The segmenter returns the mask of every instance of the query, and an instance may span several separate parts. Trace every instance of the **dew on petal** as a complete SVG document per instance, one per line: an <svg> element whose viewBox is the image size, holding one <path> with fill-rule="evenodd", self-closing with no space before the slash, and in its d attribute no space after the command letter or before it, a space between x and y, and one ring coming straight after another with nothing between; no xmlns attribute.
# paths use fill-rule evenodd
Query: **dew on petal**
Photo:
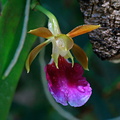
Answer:
<svg viewBox="0 0 120 120"><path fill-rule="evenodd" d="M79 91L84 93L85 91L84 87L80 86L77 87Z"/></svg>

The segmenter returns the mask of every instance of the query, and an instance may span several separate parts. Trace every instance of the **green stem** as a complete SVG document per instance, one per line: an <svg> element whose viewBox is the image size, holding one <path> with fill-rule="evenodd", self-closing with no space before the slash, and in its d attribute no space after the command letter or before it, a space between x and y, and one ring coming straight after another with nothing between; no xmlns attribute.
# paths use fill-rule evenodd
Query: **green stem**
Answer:
<svg viewBox="0 0 120 120"><path fill-rule="evenodd" d="M49 22L51 23L52 31L54 35L62 33L60 31L60 30L58 22L55 16L49 11L43 7L39 4L38 3L36 0L31 4L31 7L43 13L49 18ZM49 25L48 26L49 28Z"/></svg>
<svg viewBox="0 0 120 120"><path fill-rule="evenodd" d="M56 17L49 11L40 5L37 5L35 8L40 11L44 13L48 18L54 20L56 22L53 24L58 24Z"/></svg>

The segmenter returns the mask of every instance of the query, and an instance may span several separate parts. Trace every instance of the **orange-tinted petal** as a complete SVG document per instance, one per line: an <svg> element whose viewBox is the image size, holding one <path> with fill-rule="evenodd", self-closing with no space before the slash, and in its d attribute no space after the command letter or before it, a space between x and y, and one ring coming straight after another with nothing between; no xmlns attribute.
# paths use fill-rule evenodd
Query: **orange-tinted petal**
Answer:
<svg viewBox="0 0 120 120"><path fill-rule="evenodd" d="M49 38L49 37L53 36L53 35L50 30L44 27L39 27L41 28L34 29L29 31L28 33L41 37L45 38Z"/></svg>
<svg viewBox="0 0 120 120"><path fill-rule="evenodd" d="M88 58L86 54L83 50L82 48L81 48L76 44L75 43L72 49L72 51L76 58L81 64L84 69L87 70L88 70Z"/></svg>
<svg viewBox="0 0 120 120"><path fill-rule="evenodd" d="M79 35L87 33L91 31L100 27L100 25L81 25L83 26L79 26L70 31L67 35L73 38L74 37L79 36Z"/></svg>
<svg viewBox="0 0 120 120"><path fill-rule="evenodd" d="M26 61L26 68L28 74L30 70L30 66L33 61L43 47L44 47L51 41L48 40L40 44L36 47L30 52Z"/></svg>

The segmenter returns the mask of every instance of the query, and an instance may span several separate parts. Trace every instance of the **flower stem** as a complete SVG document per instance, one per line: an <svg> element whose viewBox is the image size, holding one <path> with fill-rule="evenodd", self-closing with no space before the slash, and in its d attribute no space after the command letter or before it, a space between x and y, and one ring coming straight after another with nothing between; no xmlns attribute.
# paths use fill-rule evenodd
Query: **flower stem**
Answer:
<svg viewBox="0 0 120 120"><path fill-rule="evenodd" d="M43 7L35 0L34 1L33 3L32 1L31 8L33 8L45 14L49 19L52 25L54 32L53 30L54 34L54 35L62 33L60 31L60 30L58 22L55 16L49 11Z"/></svg>

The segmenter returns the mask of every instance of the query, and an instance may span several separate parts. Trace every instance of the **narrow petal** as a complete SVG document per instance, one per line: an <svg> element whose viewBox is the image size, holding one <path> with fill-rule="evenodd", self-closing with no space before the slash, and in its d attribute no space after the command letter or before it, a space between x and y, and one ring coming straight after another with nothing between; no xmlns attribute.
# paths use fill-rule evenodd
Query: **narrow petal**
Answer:
<svg viewBox="0 0 120 120"><path fill-rule="evenodd" d="M83 34L87 33L91 31L100 27L100 25L81 25L83 26L79 26L75 28L67 34L68 36L72 38L80 35Z"/></svg>
<svg viewBox="0 0 120 120"><path fill-rule="evenodd" d="M26 68L28 74L30 70L30 66L32 62L35 58L42 48L46 46L50 41L51 40L48 40L42 43L36 47L30 52L26 61Z"/></svg>
<svg viewBox="0 0 120 120"><path fill-rule="evenodd" d="M58 60L59 54L55 53L54 54L53 52L52 57L55 63L56 68L59 69L58 66Z"/></svg>
<svg viewBox="0 0 120 120"><path fill-rule="evenodd" d="M66 60L62 57L60 56L58 59L58 65L59 69L57 69L54 62L52 62L45 67L46 77L48 81L48 86L51 93L57 102L60 103L65 106L69 104L70 105L75 107L79 107L83 105L87 102L90 97L92 93L92 90L89 83L87 82L85 77L82 77L83 73L83 69L80 64L76 63L75 63L73 67L72 67L71 63Z"/></svg>
<svg viewBox="0 0 120 120"><path fill-rule="evenodd" d="M63 57L66 59L70 58L72 62L72 68L74 65L74 60L72 55L70 51L67 52L69 53L65 54L67 55Z"/></svg>
<svg viewBox="0 0 120 120"><path fill-rule="evenodd" d="M88 70L88 58L86 54L83 50L82 48L81 48L76 44L75 43L72 49L72 51L76 58L81 64L84 69L87 70Z"/></svg>
<svg viewBox="0 0 120 120"><path fill-rule="evenodd" d="M54 35L49 31L51 30L48 30L48 29L44 27L42 27L32 30L31 29L28 33L41 37L46 38L48 38Z"/></svg>

